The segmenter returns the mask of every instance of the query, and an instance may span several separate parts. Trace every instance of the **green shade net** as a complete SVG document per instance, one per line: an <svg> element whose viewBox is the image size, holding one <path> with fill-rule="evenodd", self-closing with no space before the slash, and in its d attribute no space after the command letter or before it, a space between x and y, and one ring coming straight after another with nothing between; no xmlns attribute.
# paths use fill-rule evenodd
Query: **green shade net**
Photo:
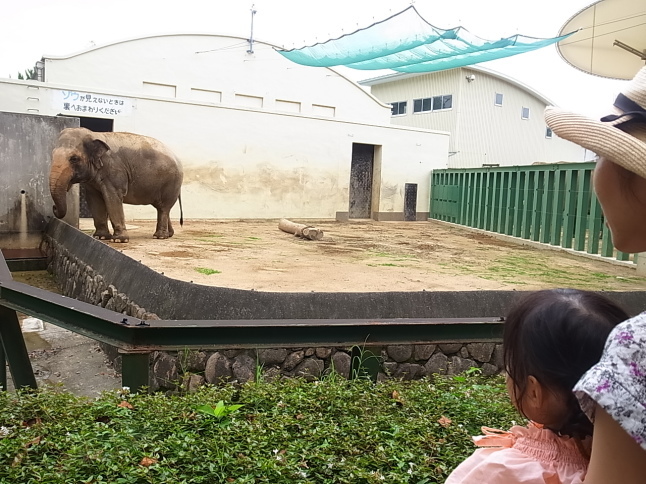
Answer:
<svg viewBox="0 0 646 484"><path fill-rule="evenodd" d="M365 70L391 69L395 71L408 73L431 72L459 67L516 55L538 49L556 43L575 32L559 37L544 39L515 35L497 40L488 40L477 37L461 27L446 30L435 27L422 18L414 7L410 6L401 12L370 26L328 41L297 49L285 50L277 49L280 54L298 64L317 67L345 66L356 69Z"/></svg>

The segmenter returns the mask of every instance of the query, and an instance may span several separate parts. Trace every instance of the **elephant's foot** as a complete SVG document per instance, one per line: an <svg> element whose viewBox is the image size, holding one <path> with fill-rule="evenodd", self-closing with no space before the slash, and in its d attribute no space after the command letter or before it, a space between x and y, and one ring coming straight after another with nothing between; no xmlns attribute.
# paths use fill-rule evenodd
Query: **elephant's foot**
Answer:
<svg viewBox="0 0 646 484"><path fill-rule="evenodd" d="M96 230L93 235L94 238L101 240L111 240L113 236L112 235L109 231L97 230Z"/></svg>
<svg viewBox="0 0 646 484"><path fill-rule="evenodd" d="M118 232L115 231L115 233L112 237L113 242L116 242L125 243L129 242L129 237L128 233L125 229L124 231Z"/></svg>
<svg viewBox="0 0 646 484"><path fill-rule="evenodd" d="M161 239L166 239L172 236L173 234L168 232L167 230L157 230L153 235L154 238Z"/></svg>

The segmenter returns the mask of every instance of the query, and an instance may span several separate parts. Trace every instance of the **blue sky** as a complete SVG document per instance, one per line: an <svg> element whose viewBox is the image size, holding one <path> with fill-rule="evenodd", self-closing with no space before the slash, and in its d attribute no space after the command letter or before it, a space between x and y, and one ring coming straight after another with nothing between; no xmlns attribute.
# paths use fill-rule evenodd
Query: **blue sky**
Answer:
<svg viewBox="0 0 646 484"><path fill-rule="evenodd" d="M193 32L249 36L252 4L257 12L254 21L254 37L258 40L293 48L339 36L383 19L409 6L410 0L238 0L113 0L109 2L92 0L31 0L27 2L4 2L0 19L0 76L16 78L18 72L31 67L43 55L65 55L114 41L153 34ZM414 5L427 21L441 28L449 28L461 25L482 38L495 39L518 33L536 37L553 37L570 17L594 0L415 0ZM559 56L555 47L551 46L531 53L481 64L527 84L557 104L596 117L604 115L624 83L595 77L578 71L564 62ZM375 76L372 72L346 70L342 72L357 80Z"/></svg>

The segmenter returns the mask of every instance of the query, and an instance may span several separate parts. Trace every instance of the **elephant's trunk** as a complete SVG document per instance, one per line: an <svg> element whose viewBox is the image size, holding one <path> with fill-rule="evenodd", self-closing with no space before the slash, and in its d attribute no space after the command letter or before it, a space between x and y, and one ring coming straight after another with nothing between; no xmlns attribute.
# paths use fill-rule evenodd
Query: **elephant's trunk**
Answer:
<svg viewBox="0 0 646 484"><path fill-rule="evenodd" d="M49 177L49 185L52 198L54 202L53 213L57 218L61 218L65 217L67 210L67 204L66 195L69 188L74 173L72 167L67 160L67 157L55 150L53 155L53 159Z"/></svg>

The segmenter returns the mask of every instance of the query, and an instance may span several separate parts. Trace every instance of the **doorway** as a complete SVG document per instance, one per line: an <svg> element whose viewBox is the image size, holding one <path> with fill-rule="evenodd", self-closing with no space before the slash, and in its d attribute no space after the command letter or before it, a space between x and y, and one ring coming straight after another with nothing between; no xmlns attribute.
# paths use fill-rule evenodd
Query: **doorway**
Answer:
<svg viewBox="0 0 646 484"><path fill-rule="evenodd" d="M372 204L372 193L374 162L374 156L375 146L366 144L357 143L353 143L350 179L349 202L349 219L371 218Z"/></svg>

